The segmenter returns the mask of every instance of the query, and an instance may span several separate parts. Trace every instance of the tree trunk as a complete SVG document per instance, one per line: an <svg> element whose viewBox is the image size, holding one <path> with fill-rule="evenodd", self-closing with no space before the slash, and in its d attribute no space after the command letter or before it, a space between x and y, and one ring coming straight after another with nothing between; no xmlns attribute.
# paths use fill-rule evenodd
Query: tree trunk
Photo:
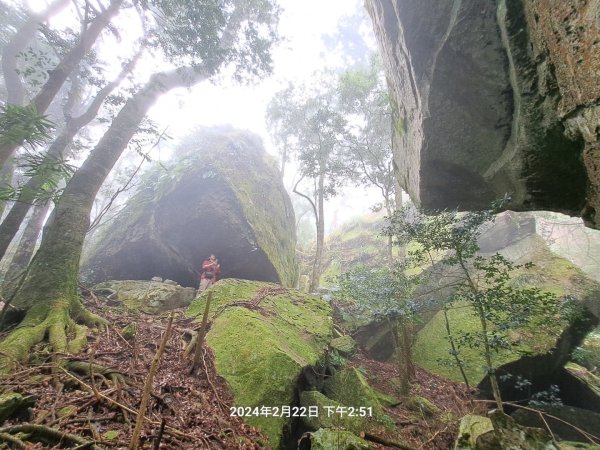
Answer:
<svg viewBox="0 0 600 450"><path fill-rule="evenodd" d="M321 269L324 241L324 174L320 174L318 179L317 200L316 234L316 248L310 285L309 290L310 292L314 292L319 285Z"/></svg>
<svg viewBox="0 0 600 450"><path fill-rule="evenodd" d="M23 105L24 99L24 89L17 68L17 58L19 54L24 51L28 44L34 37L37 31L39 24L46 21L57 13L69 4L69 0L56 0L43 11L36 14L31 14L29 18L14 35L3 49L1 64L7 92L6 103L10 104Z"/></svg>
<svg viewBox="0 0 600 450"><path fill-rule="evenodd" d="M401 210L403 203L403 193L402 189L397 182L394 190L395 200L395 206L396 210ZM398 246L398 257L401 261L406 259L406 247L403 245Z"/></svg>
<svg viewBox="0 0 600 450"><path fill-rule="evenodd" d="M18 284L18 280L21 274L23 274L28 265L31 260L47 214L52 204L48 202L44 205L35 206L14 254L9 265L2 284L2 296L6 299L10 299L15 289Z"/></svg>
<svg viewBox="0 0 600 450"><path fill-rule="evenodd" d="M135 65L141 53L138 53L123 69L117 77L101 89L84 113L69 120L60 134L53 142L44 156L42 164L48 164L66 158L65 150L72 142L76 134L96 117L104 101L108 96L122 81ZM0 260L4 257L5 253L37 196L40 188L46 181L45 177L40 174L30 178L21 191L18 198L5 218L0 225Z"/></svg>
<svg viewBox="0 0 600 450"><path fill-rule="evenodd" d="M85 343L85 330L75 324L73 318L87 324L96 324L101 320L86 310L77 298L77 281L81 252L90 221L90 214L95 196L109 173L150 108L161 95L174 88L194 84L208 77L211 73L190 68L183 68L153 75L147 85L129 99L115 118L107 131L67 185L54 210L52 223L46 227L40 247L31 263L23 283L15 295L12 305L27 312L20 325L0 343L0 373L12 370L17 362L25 360L32 345L43 340L46 334L54 352L77 351ZM77 337L69 343L67 336L72 330Z"/></svg>
<svg viewBox="0 0 600 450"><path fill-rule="evenodd" d="M394 338L396 359L399 373L399 392L400 396L405 397L409 395L410 391L410 367L413 362L409 359L407 362L407 355L405 347L406 343L404 340L404 334L401 334L401 328L405 328L401 319L390 319L389 324L391 333Z"/></svg>
<svg viewBox="0 0 600 450"><path fill-rule="evenodd" d="M393 242L392 235L387 235L387 247L388 261L391 269L394 261L393 250ZM384 195L384 203L387 215L387 217L391 218L394 212L389 198L390 194L388 193Z"/></svg>
<svg viewBox="0 0 600 450"><path fill-rule="evenodd" d="M102 31L107 27L111 20L118 12L123 0L112 0L108 8L96 17L88 28L83 32L77 45L66 54L60 62L53 70L49 71L49 78L31 102L40 114L46 111L52 101L61 88L68 77L77 66L85 55L91 48ZM7 160L22 143L5 143L0 146L0 166L3 166Z"/></svg>
<svg viewBox="0 0 600 450"><path fill-rule="evenodd" d="M2 189L11 187L13 184L13 179L14 175L15 165L14 159L11 158L0 170L0 187ZM0 217L3 215L8 201L0 200Z"/></svg>
<svg viewBox="0 0 600 450"><path fill-rule="evenodd" d="M450 345L451 349L451 353L466 385L468 390L470 391L470 386L467 375L464 370L464 366L463 362L460 358L458 350L455 343L454 338L452 334L449 320L448 315L448 308L444 303L443 309L447 339Z"/></svg>

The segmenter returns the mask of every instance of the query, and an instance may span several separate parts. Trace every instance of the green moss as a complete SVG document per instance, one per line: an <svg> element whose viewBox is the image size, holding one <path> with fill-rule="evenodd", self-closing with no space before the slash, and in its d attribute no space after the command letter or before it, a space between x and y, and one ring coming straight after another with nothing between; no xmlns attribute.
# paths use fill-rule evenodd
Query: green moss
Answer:
<svg viewBox="0 0 600 450"><path fill-rule="evenodd" d="M419 396L412 396L405 400L405 404L408 409L419 414L423 419L431 418L440 413L440 409L434 404L427 399L423 397Z"/></svg>
<svg viewBox="0 0 600 450"><path fill-rule="evenodd" d="M0 395L0 424L3 422L18 410L23 403L23 396L18 393L8 393Z"/></svg>
<svg viewBox="0 0 600 450"><path fill-rule="evenodd" d="M103 436L105 440L110 441L117 439L120 433L119 431L114 430L110 430L103 433Z"/></svg>
<svg viewBox="0 0 600 450"><path fill-rule="evenodd" d="M406 133L407 129L406 120L404 117L399 117L394 123L394 127L396 132L398 136L402 136Z"/></svg>
<svg viewBox="0 0 600 450"><path fill-rule="evenodd" d="M581 449L590 450L600 450L600 446L598 445L590 444L581 442L559 441L559 450L577 450Z"/></svg>
<svg viewBox="0 0 600 450"><path fill-rule="evenodd" d="M351 356L355 353L356 349L356 343L353 338L347 335L338 337L332 340L330 344L331 348L338 351L342 356L347 356L347 357Z"/></svg>
<svg viewBox="0 0 600 450"><path fill-rule="evenodd" d="M600 378L587 370L586 368L574 363L570 362L565 365L565 369L572 375L579 380L586 386L600 399Z"/></svg>
<svg viewBox="0 0 600 450"><path fill-rule="evenodd" d="M68 417L77 413L78 409L75 405L69 405L58 409L57 414L58 417L61 418Z"/></svg>
<svg viewBox="0 0 600 450"><path fill-rule="evenodd" d="M18 362L25 362L31 354L30 350L32 346L43 341L46 335L52 351L60 354L72 351L79 351L86 344L86 327L76 325L70 316L70 310L66 301L58 300L51 306L41 304L30 308L20 325L0 342L0 374L11 372Z"/></svg>
<svg viewBox="0 0 600 450"><path fill-rule="evenodd" d="M486 433L493 430L492 422L489 418L475 415L466 415L461 420L457 439L455 447L455 450L472 450L476 448L477 438Z"/></svg>
<svg viewBox="0 0 600 450"><path fill-rule="evenodd" d="M307 408L316 407L318 413L317 417L304 416L301 420L308 429L315 431L321 428L338 428L351 431L357 433L364 431L370 427L367 417L358 417L339 414L335 412L338 408L343 408L344 405L329 398L320 392L314 391L305 391L300 394L300 405Z"/></svg>
<svg viewBox="0 0 600 450"><path fill-rule="evenodd" d="M128 341L134 341L137 330L137 324L134 322L132 322L127 325L121 330L121 336Z"/></svg>
<svg viewBox="0 0 600 450"><path fill-rule="evenodd" d="M296 380L304 367L317 364L325 353L327 345L331 339L332 328L331 311L327 303L317 298L291 289L281 292L281 286L265 283L231 279L225 279L209 289L214 293L210 316L214 320L206 341L215 353L215 363L218 373L227 380L234 394L236 406L251 407L292 405L294 399L294 391ZM247 422L263 430L267 435L273 447L278 448L288 418L282 417L248 417ZM206 291L190 305L187 314L194 316L202 315L207 295ZM257 295L261 296L268 288L276 293L262 297L255 310L240 306L231 306L233 301L253 301Z"/></svg>
<svg viewBox="0 0 600 450"><path fill-rule="evenodd" d="M425 369L456 381L463 381L460 371L454 364L454 360L450 353L450 347L448 343L443 312L439 312L418 332L414 350L414 359L416 364ZM542 354L547 352L554 346L562 325L558 322L546 327L525 328L513 333L513 340L521 342L514 350ZM472 309L465 304L455 304L453 308L448 311L448 317L453 335L457 336L466 333L475 333L480 331L480 324L479 319L474 313ZM464 370L470 383L477 384L483 379L485 375L483 358L479 350L466 347L460 348L460 356L465 362ZM501 351L493 355L494 366L498 366L520 358L516 352Z"/></svg>
<svg viewBox="0 0 600 450"><path fill-rule="evenodd" d="M311 443L311 450L369 450L372 448L369 443L350 432L344 430L322 429L315 433L311 433L310 437Z"/></svg>
<svg viewBox="0 0 600 450"><path fill-rule="evenodd" d="M373 417L384 424L384 410L380 398L380 394L370 386L364 376L359 369L350 367L337 372L325 382L324 389L328 397L347 406L351 406L355 408L372 408Z"/></svg>

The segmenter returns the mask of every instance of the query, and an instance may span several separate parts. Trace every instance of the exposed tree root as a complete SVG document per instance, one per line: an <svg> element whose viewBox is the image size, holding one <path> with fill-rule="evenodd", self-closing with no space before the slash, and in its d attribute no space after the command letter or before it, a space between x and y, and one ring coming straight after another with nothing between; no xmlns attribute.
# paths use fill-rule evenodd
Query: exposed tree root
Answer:
<svg viewBox="0 0 600 450"><path fill-rule="evenodd" d="M0 428L0 441L4 440L17 446L22 445L21 449L26 447L25 441L38 441L52 443L70 443L82 448L101 450L101 448L81 437L70 433L64 433L56 429L42 425L30 424L23 424L21 425L16 425L3 428ZM19 438L12 435L19 434ZM26 437L21 434L22 432Z"/></svg>
<svg viewBox="0 0 600 450"><path fill-rule="evenodd" d="M57 355L79 352L86 345L86 333L87 329L84 325L97 326L106 324L105 320L85 309L78 300L69 305L66 301L58 302L50 307L34 306L29 309L24 319L0 344L0 374L5 374L14 371L19 363L25 363L29 357L32 347L47 338L49 344L53 353ZM85 325L77 324L71 317L71 313L80 322Z"/></svg>
<svg viewBox="0 0 600 450"><path fill-rule="evenodd" d="M18 438L7 433L1 432L0 433L0 442L4 442L9 443L15 448L20 449L26 449L26 445L25 442ZM1 446L0 448L4 448L4 446Z"/></svg>

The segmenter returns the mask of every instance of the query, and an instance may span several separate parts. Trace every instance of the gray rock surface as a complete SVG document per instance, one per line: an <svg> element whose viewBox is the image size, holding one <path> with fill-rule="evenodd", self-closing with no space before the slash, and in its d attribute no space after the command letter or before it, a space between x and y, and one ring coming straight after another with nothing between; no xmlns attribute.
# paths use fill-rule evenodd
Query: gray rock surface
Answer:
<svg viewBox="0 0 600 450"><path fill-rule="evenodd" d="M506 193L512 195L512 209L546 209L582 216L589 226L600 228L600 147L597 130L600 123L600 20L600 0L547 0L482 2L474 0L366 0L381 49L395 113L394 154L398 180L416 203L427 208L458 207L468 209L482 207Z"/></svg>
<svg viewBox="0 0 600 450"><path fill-rule="evenodd" d="M110 279L149 279L158 274L164 279L170 279L184 286L198 287L198 272L203 260L213 253L218 256L221 266L221 278L232 277L294 285L297 278L297 268L295 260L295 223L293 209L273 160L266 154L259 138L251 133L227 128L198 130L183 141L170 161L151 166L143 176L137 191L127 202L115 218L86 245L82 266L82 274L85 279L94 283Z"/></svg>
<svg viewBox="0 0 600 450"><path fill-rule="evenodd" d="M185 288L178 285L172 285L161 282L154 281L132 280L110 280L97 285L92 289L101 291L104 290L115 292L110 297L110 301L118 301L122 303L130 309L139 310L148 313L158 313L178 308L186 307L191 303L195 296L196 292L194 288Z"/></svg>

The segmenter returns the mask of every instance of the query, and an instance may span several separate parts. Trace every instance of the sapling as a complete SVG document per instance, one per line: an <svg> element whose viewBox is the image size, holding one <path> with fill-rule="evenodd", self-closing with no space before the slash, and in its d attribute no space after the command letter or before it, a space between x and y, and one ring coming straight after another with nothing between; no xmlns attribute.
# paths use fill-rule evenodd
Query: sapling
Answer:
<svg viewBox="0 0 600 450"><path fill-rule="evenodd" d="M532 267L531 263L520 265L515 264L499 253L486 258L478 254L478 238L484 229L493 221L494 214L503 203L497 202L489 210L463 213L455 211L443 211L429 216L412 208L405 208L396 212L390 219L384 233L393 237L397 244L411 244L407 259L413 266L429 264L430 270L413 275L423 278L424 274L432 275L441 273L441 277L447 280L443 287L450 287L454 293L444 299L442 308L445 312L454 307L469 307L476 317L479 326L476 331L455 333L451 332L449 322L446 322L451 351L465 380L468 384L458 349L463 346L478 350L483 358L485 372L489 377L493 396L499 409L503 409L495 358L499 351L519 352L519 342L513 338L513 331L532 325L535 320L555 321L560 314L561 302L552 294L535 287L519 287L512 281L519 272Z"/></svg>
<svg viewBox="0 0 600 450"><path fill-rule="evenodd" d="M394 340L394 348L398 361L400 387L399 392L402 396L408 395L410 388L410 382L415 373L412 355L414 321L416 316L415 304L410 300L410 295L414 288L409 278L405 276L402 264L397 264L392 268L373 268L362 266L354 267L338 277L340 288L336 295L344 300L346 305L351 305L355 317L359 318L385 321Z"/></svg>

